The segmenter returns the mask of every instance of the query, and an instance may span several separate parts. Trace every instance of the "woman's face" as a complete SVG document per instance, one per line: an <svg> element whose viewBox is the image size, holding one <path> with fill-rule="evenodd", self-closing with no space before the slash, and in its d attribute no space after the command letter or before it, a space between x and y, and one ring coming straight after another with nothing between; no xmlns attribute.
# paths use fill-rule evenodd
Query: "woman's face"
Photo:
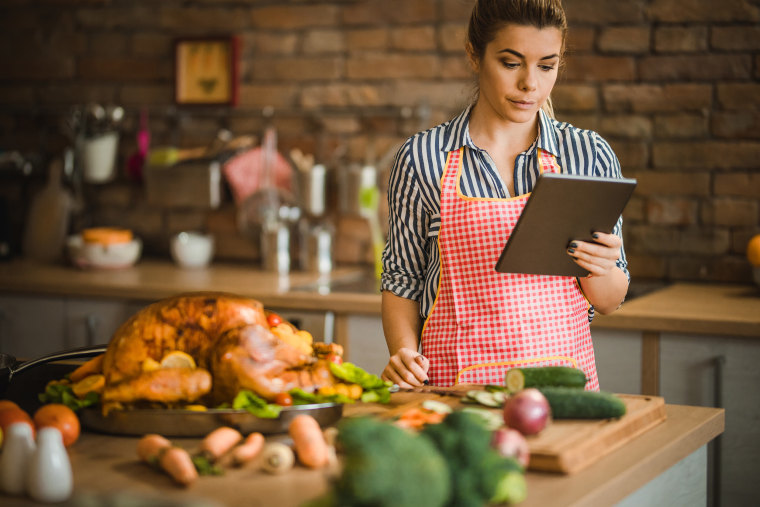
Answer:
<svg viewBox="0 0 760 507"><path fill-rule="evenodd" d="M530 26L510 24L498 31L495 38L487 46L484 54L480 60L474 55L470 55L470 59L479 81L479 94L478 103L503 120L518 123L533 121L538 111L548 98L557 78L562 42L562 36L559 29L553 27L540 29Z"/></svg>

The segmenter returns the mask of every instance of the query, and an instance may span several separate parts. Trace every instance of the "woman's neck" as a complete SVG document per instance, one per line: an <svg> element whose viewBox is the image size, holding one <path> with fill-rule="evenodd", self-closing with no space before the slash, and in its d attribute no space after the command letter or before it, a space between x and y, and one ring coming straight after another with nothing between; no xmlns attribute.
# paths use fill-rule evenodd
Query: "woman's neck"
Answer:
<svg viewBox="0 0 760 507"><path fill-rule="evenodd" d="M531 122L521 123L512 122L487 111L487 107L479 107L483 104L476 103L470 114L469 129L471 138L476 145L490 152L497 147L499 151L505 152L514 156L528 149L533 143L538 135L538 113Z"/></svg>

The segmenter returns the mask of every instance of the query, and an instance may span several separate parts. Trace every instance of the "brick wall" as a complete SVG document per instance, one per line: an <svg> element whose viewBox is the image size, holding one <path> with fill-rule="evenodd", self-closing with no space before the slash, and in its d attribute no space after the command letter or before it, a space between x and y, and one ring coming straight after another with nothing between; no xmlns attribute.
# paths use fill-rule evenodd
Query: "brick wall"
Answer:
<svg viewBox="0 0 760 507"><path fill-rule="evenodd" d="M379 157L415 131L452 117L469 99L472 87L462 47L471 0L167 0L160 2L125 0L5 0L0 7L0 150L43 151L48 158L61 152L67 141L60 128L61 118L72 105L89 102L118 103L128 109L120 149L122 163L135 148L134 136L140 107L150 110L153 145L204 146L221 127L240 135L261 133L263 107L274 107L281 152L296 147L324 158L342 145L346 154L332 167L335 184L350 163L362 162L370 149ZM554 93L557 116L578 126L598 130L615 148L626 176L639 178L639 187L625 214L626 246L634 279L660 282L676 280L749 281L752 274L743 252L750 235L760 233L760 4L754 0L691 0L564 0L571 29L567 65ZM173 105L173 41L175 37L235 33L242 40L239 106L180 108ZM140 188L121 174L114 184L86 188L90 223L122 223L138 230L151 250L165 254L166 236L171 230L225 223L233 236L231 203L211 214L197 210L162 210L146 204ZM361 219L337 218L343 244L337 255L341 262L370 262L371 252ZM23 192L6 191L13 210L21 210L31 190L25 182Z"/></svg>

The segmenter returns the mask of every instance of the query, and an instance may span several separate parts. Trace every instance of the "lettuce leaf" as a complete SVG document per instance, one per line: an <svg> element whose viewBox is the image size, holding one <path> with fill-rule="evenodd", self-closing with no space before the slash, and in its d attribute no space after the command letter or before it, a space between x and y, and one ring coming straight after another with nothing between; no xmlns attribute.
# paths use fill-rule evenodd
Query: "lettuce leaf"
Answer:
<svg viewBox="0 0 760 507"><path fill-rule="evenodd" d="M232 409L243 409L257 417L262 418L268 418L273 419L279 417L282 408L280 405L267 403L267 401L248 390L241 390L236 396L232 404Z"/></svg>
<svg viewBox="0 0 760 507"><path fill-rule="evenodd" d="M94 392L90 392L82 399L78 398L73 392L71 385L65 384L48 384L45 389L45 392L38 395L39 401L44 404L55 403L64 404L75 412L86 407L98 404L100 400L100 395Z"/></svg>

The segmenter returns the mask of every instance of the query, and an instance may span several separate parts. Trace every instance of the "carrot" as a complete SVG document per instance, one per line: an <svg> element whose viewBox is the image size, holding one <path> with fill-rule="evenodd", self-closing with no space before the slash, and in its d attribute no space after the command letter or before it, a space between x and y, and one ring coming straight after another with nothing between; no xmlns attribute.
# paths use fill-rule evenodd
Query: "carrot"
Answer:
<svg viewBox="0 0 760 507"><path fill-rule="evenodd" d="M260 432L255 432L249 434L245 439L242 444L238 445L232 452L232 458L234 466L241 466L253 460L262 450L265 442L264 436Z"/></svg>
<svg viewBox="0 0 760 507"><path fill-rule="evenodd" d="M169 448L171 445L170 441L158 434L147 434L138 441L137 448L138 457L144 462L157 465L161 454L164 450Z"/></svg>
<svg viewBox="0 0 760 507"><path fill-rule="evenodd" d="M289 433L294 443L296 454L300 462L309 467L314 468L318 468L326 465L329 459L328 446L319 424L314 417L306 414L300 414L293 418L289 427Z"/></svg>
<svg viewBox="0 0 760 507"><path fill-rule="evenodd" d="M224 426L216 429L209 433L201 442L200 453L206 457L211 461L215 461L219 459L241 441L243 437L240 432L230 427Z"/></svg>
<svg viewBox="0 0 760 507"><path fill-rule="evenodd" d="M102 373L102 368L104 356L104 353L90 359L78 367L72 372L70 373L69 378L72 383L79 381L90 375Z"/></svg>
<svg viewBox="0 0 760 507"><path fill-rule="evenodd" d="M162 452L159 461L160 467L174 479L178 483L184 486L188 486L194 482L198 477L198 473L192 461L190 454L186 450L173 446Z"/></svg>

